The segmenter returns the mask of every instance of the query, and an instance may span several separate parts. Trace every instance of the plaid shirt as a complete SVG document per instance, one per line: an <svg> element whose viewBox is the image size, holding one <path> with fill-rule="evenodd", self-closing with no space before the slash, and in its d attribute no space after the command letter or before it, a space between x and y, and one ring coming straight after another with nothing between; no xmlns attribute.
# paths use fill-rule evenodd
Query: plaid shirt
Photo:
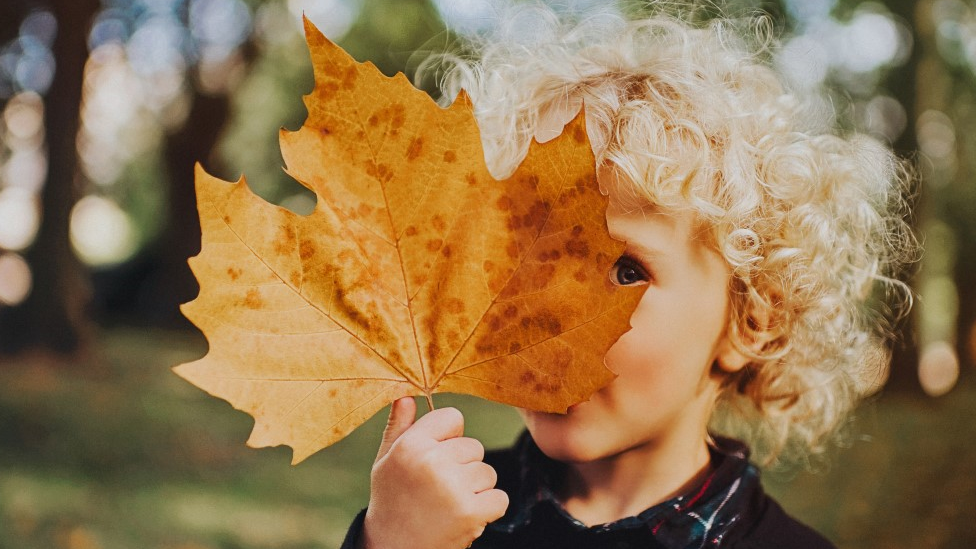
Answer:
<svg viewBox="0 0 976 549"><path fill-rule="evenodd" d="M712 548L761 549L781 548L798 549L829 549L834 547L830 542L789 516L761 488L758 470L748 460L748 451L744 445L731 439L719 439L710 447L713 471L698 487L685 494L655 505L636 515L605 524L589 527L569 515L554 496L550 486L562 475L564 465L545 456L526 432L511 449L489 452L484 461L496 469L499 478L498 487L509 494L510 504L505 516L489 525L481 537L472 544L471 549L577 549L600 548L616 549L637 548L696 549ZM351 529L341 549L353 549L362 527L362 512Z"/></svg>

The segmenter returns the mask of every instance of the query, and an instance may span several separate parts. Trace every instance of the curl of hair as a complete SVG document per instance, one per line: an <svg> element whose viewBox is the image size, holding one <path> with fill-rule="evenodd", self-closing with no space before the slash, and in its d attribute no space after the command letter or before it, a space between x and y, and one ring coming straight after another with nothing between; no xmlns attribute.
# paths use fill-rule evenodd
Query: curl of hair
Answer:
<svg viewBox="0 0 976 549"><path fill-rule="evenodd" d="M438 71L445 97L452 98L463 88L472 97L490 169L499 177L512 172L525 155L532 139L555 120L558 130L585 104L587 128L599 164L611 166L632 183L634 196L664 208L692 209L713 237L711 244L731 266L729 338L752 362L726 382L711 428L748 440L760 463L798 459L823 451L835 437L857 401L881 379L889 358L884 340L890 328L879 308L908 309L911 293L896 277L916 255L917 245L905 220L911 172L884 146L866 135L841 135L835 122L804 92L791 90L767 59L774 45L767 19L717 19L697 26L663 13L634 21L605 10L570 21L539 5L529 3L504 16L499 26L476 41L477 59L442 56L426 67Z"/></svg>

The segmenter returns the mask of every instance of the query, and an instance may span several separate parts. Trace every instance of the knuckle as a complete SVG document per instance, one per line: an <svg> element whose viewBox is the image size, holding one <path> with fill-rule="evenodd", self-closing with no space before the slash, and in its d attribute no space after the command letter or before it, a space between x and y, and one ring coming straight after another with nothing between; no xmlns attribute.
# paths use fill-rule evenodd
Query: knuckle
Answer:
<svg viewBox="0 0 976 549"><path fill-rule="evenodd" d="M409 432L396 441L391 452L404 456L414 456L422 453L422 441L416 436L411 436Z"/></svg>
<svg viewBox="0 0 976 549"><path fill-rule="evenodd" d="M441 418L447 424L452 426L459 425L463 425L464 421L463 414L457 408L451 407L439 409Z"/></svg>
<svg viewBox="0 0 976 549"><path fill-rule="evenodd" d="M479 454L483 455L485 451L484 445L478 440L473 438L467 438L471 441L470 443L472 450Z"/></svg>
<svg viewBox="0 0 976 549"><path fill-rule="evenodd" d="M492 488L497 484L498 478L497 473L493 467L487 466L486 477L488 479L489 483Z"/></svg>
<svg viewBox="0 0 976 549"><path fill-rule="evenodd" d="M494 490L492 491L495 495L494 502L492 506L492 520L502 517L505 513L509 505L509 498L506 492L499 490Z"/></svg>

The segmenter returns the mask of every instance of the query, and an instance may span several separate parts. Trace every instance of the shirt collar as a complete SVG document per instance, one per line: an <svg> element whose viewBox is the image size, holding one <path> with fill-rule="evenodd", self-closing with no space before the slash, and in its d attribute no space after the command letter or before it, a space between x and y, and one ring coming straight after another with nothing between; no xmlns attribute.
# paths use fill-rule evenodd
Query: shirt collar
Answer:
<svg viewBox="0 0 976 549"><path fill-rule="evenodd" d="M744 444L735 440L717 437L709 442L713 470L700 485L686 493L653 506L636 515L598 526L588 527L568 514L555 497L551 488L553 481L562 475L565 465L545 456L526 431L517 441L516 450L520 467L518 489L505 516L489 525L490 529L510 533L529 524L535 512L542 506L550 507L576 529L605 532L628 529L647 529L654 539L669 547L683 547L692 540L721 539L725 532L742 519L741 514L745 508L742 502L760 489L757 469L748 460L748 450Z"/></svg>

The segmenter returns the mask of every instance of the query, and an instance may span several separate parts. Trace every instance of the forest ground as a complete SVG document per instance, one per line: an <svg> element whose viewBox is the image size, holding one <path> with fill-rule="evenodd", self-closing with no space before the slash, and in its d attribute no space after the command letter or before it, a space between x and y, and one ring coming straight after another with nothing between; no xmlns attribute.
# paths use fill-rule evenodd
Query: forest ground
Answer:
<svg viewBox="0 0 976 549"><path fill-rule="evenodd" d="M87 359L62 364L43 357L25 357L0 363L0 549L302 549L338 547L349 521L367 501L369 470L385 417L384 411L346 439L293 467L287 447L254 450L244 446L252 424L250 417L209 396L170 373L170 367L202 356L207 346L200 335L122 328L104 330L99 348ZM886 393L861 408L852 428L852 444L831 454L829 465L814 473L803 470L765 472L764 481L788 511L823 532L843 549L958 549L976 547L976 389L970 381L940 399ZM517 415L510 409L471 398L438 395L436 405L456 405L466 413L468 432L492 448L509 444L521 429Z"/></svg>

